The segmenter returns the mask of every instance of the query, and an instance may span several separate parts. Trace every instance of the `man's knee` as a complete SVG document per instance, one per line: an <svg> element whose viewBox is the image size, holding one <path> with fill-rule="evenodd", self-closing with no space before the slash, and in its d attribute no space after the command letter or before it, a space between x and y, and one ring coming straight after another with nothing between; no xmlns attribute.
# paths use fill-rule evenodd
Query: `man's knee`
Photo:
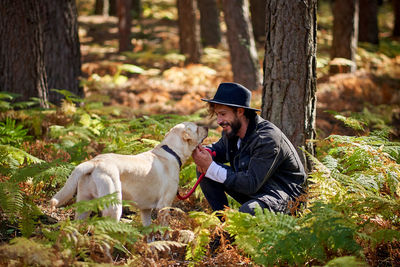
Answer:
<svg viewBox="0 0 400 267"><path fill-rule="evenodd" d="M255 215L255 211L256 207L260 207L263 209L268 207L264 202L257 200L252 200L245 203L239 208L239 212L248 213L252 215Z"/></svg>

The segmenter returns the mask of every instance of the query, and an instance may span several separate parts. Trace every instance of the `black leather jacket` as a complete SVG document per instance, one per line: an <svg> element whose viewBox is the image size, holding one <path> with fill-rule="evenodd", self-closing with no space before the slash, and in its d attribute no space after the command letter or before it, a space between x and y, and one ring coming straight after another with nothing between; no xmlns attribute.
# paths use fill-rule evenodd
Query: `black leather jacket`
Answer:
<svg viewBox="0 0 400 267"><path fill-rule="evenodd" d="M210 147L217 153L213 160L227 169L227 178L224 183L227 188L260 200L268 204L274 212L286 212L288 201L293 200L304 192L303 187L306 180L306 175L302 164L296 150L284 134L272 123L256 115L255 119L250 121L248 127L245 137L241 140L240 149L237 148L237 139L229 139L223 134L222 138ZM221 164L229 162L230 166L223 165Z"/></svg>

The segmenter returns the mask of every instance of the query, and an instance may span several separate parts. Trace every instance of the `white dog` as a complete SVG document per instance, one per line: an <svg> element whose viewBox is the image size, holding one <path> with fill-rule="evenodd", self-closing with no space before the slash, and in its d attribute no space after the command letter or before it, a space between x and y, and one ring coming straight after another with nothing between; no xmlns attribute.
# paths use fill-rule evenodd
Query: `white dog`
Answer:
<svg viewBox="0 0 400 267"><path fill-rule="evenodd" d="M50 205L54 208L65 204L77 192L76 201L88 200L116 192L119 199L129 200L134 202L141 211L142 224L146 226L151 224L151 210L164 208L171 205L178 189L180 167L191 155L196 146L204 140L208 134L208 129L191 122L184 122L173 127L166 135L163 141L152 150L136 155L104 154L98 156L77 166L71 174L64 186L50 201ZM102 211L102 215L111 217L119 220L122 213L122 205L112 205ZM79 219L85 218L90 214L76 214Z"/></svg>

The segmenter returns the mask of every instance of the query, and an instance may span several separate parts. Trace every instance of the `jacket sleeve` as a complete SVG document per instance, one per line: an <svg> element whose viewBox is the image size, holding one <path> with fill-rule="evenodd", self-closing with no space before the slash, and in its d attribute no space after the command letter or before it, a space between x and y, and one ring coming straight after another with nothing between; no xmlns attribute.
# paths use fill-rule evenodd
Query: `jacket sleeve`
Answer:
<svg viewBox="0 0 400 267"><path fill-rule="evenodd" d="M274 133L274 135L262 138L257 138L253 144L249 145L250 149L240 153L239 163L238 161L236 171L231 168L227 168L227 178L224 183L226 187L241 193L248 195L256 193L273 174L282 161L281 145L282 139L282 135Z"/></svg>

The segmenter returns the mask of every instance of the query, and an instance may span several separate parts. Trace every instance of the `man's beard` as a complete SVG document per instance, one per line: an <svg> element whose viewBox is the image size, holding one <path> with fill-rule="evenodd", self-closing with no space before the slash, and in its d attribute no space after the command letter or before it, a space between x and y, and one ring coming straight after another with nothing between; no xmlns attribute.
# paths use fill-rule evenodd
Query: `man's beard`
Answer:
<svg viewBox="0 0 400 267"><path fill-rule="evenodd" d="M227 138L230 139L236 136L240 129L242 125L239 119L235 118L231 123L226 123L220 124L220 126L229 125L231 129L231 131L225 131Z"/></svg>

